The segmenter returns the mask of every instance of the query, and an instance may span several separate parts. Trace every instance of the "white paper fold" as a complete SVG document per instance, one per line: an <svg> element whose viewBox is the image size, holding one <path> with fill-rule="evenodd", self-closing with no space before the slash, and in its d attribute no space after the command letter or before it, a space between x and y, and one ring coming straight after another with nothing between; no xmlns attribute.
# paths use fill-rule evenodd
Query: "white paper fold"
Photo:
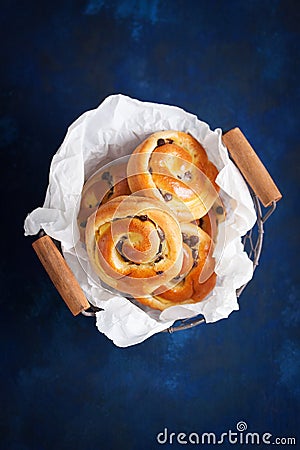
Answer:
<svg viewBox="0 0 300 450"><path fill-rule="evenodd" d="M176 320L202 314L207 322L213 322L228 317L231 312L238 309L236 290L252 278L252 263L243 249L241 238L255 223L256 215L248 188L238 170L230 160L221 139L222 129L210 130L209 126L195 116L177 107L144 102L118 94L108 97L97 109L86 112L71 125L60 148L54 156L50 168L49 183L43 207L35 209L26 218L24 226L25 235L34 235L42 228L53 238L61 241L64 256L79 282L89 301L104 309L97 314L96 321L97 328L118 346L125 347L139 343L168 327ZM76 221L82 188L86 179L105 163L130 153L143 140L154 131L171 129L189 132L204 146L210 159L217 167L219 171L217 182L221 188L221 197L226 207L227 219L220 227L218 241L215 249L217 285L208 298L198 304L170 307L162 313L139 307L123 297L110 292L100 287L90 266L86 252L79 240L79 234Z"/></svg>

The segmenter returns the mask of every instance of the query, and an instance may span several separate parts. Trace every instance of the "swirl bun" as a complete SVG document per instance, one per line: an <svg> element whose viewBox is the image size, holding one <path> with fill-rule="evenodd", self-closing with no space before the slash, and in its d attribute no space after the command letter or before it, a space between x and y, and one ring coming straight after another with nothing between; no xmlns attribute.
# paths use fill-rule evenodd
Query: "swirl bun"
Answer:
<svg viewBox="0 0 300 450"><path fill-rule="evenodd" d="M182 237L180 227L176 219L165 205L155 199L132 195L117 197L100 206L88 220L85 235L88 256L95 271L102 281L111 287L135 297L142 297L150 294L161 285L167 283L178 274L182 266L183 255L182 248Z"/></svg>
<svg viewBox="0 0 300 450"><path fill-rule="evenodd" d="M82 242L84 242L85 236L85 229L88 217L101 205L106 203L109 200L121 195L126 195L130 194L130 190L127 181L126 175L127 161L118 161L118 164L108 164L91 176L85 184L82 191L80 209L77 217L77 221L80 233L80 238Z"/></svg>
<svg viewBox="0 0 300 450"><path fill-rule="evenodd" d="M188 222L202 217L208 212L218 196L219 187L214 183L218 172L213 163L209 161L205 150L197 140L187 133L170 130L154 133L141 143L133 152L129 159L127 169L128 183L132 192L138 192L147 190L147 195L165 202L176 214L179 221Z"/></svg>
<svg viewBox="0 0 300 450"><path fill-rule="evenodd" d="M200 227L193 223L182 223L181 227L183 242L183 261L181 269L177 276L169 282L161 286L153 292L151 296L137 300L155 309L163 310L171 306L185 304L197 303L204 299L214 287L216 282L216 275L214 271L215 262L212 256L213 246L212 240L208 234L203 231Z"/></svg>
<svg viewBox="0 0 300 450"><path fill-rule="evenodd" d="M219 229L219 224L225 220L225 210L220 198L218 198L211 208L207 214L195 222L197 224L211 237L214 243L216 243Z"/></svg>

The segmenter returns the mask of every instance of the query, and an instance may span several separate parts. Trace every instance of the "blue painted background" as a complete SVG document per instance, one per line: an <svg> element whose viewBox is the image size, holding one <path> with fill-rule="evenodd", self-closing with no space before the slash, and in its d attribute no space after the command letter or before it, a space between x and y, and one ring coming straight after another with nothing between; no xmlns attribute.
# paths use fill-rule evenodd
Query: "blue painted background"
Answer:
<svg viewBox="0 0 300 450"><path fill-rule="evenodd" d="M299 446L300 353L299 338L299 133L298 129L299 79L299 4L290 0L211 1L155 0L100 0L29 2L1 0L1 112L0 123L2 216L1 299L1 367L0 448L16 450L55 449L152 449L168 446L156 443L156 435L166 427L171 432L220 433L236 429L237 422L244 420L252 432L269 432L274 437L297 437ZM227 320L171 335L160 334L135 347L120 350L96 330L93 320L82 316L73 318L57 294L31 248L31 238L23 238L23 220L27 213L43 203L51 160L71 123L86 110L95 108L107 95L122 93L139 99L176 105L196 114L213 128L228 129L238 125L245 133L277 183L284 197L266 227L265 241L260 266L240 300L241 308ZM228 441L223 448L235 448ZM167 448L182 448L174 443Z"/></svg>

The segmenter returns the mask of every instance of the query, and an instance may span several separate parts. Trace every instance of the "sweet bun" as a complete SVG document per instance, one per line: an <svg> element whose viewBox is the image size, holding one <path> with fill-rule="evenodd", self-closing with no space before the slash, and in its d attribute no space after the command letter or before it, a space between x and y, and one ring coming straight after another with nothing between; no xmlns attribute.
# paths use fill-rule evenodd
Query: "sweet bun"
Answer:
<svg viewBox="0 0 300 450"><path fill-rule="evenodd" d="M143 304L162 311L171 306L196 303L201 301L209 294L216 284L216 275L214 271L215 262L212 256L213 248L213 242L209 235L197 225L193 223L181 223L181 227L183 243L183 259L182 266L177 276L157 289L149 296L142 298L136 298Z"/></svg>
<svg viewBox="0 0 300 450"><path fill-rule="evenodd" d="M151 135L134 150L128 161L127 170L128 183L132 193L142 191L142 195L150 196L168 204L180 221L186 222L203 217L208 212L218 196L219 188L215 181L218 171L214 164L208 160L206 152L200 143L188 133L170 130L157 132Z"/></svg>
<svg viewBox="0 0 300 450"><path fill-rule="evenodd" d="M219 226L220 223L224 222L225 218L225 209L219 197L212 206L208 213L200 219L194 222L201 227L212 239L215 244L218 236Z"/></svg>
<svg viewBox="0 0 300 450"><path fill-rule="evenodd" d="M225 218L225 210L218 194L219 188L215 181L219 170L209 161L205 150L197 140L187 133L171 130L154 133L145 140L125 159L105 166L89 179L83 189L78 221L82 241L85 242L88 255L91 265L104 286L119 292L145 306L162 311L172 306L196 303L206 298L216 285L215 261L213 255L214 244L217 240L219 225Z"/></svg>
<svg viewBox="0 0 300 450"><path fill-rule="evenodd" d="M127 181L126 173L127 163L126 161L121 161L116 164L108 164L94 174L88 179L83 188L79 212L77 217L77 221L80 233L80 238L83 243L85 239L85 229L88 217L101 205L114 198L121 195L126 195L130 194L130 190Z"/></svg>
<svg viewBox="0 0 300 450"><path fill-rule="evenodd" d="M183 257L181 229L178 222L169 209L158 200L134 195L117 197L100 206L88 219L85 234L86 247L89 258L95 272L105 284L119 291L138 298L150 294L161 285L167 283L175 277L181 269Z"/></svg>

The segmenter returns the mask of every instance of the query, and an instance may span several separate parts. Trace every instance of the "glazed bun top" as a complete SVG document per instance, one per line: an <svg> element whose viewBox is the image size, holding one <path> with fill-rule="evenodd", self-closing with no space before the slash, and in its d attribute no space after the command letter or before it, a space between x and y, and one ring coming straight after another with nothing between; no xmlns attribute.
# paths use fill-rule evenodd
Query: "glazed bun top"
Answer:
<svg viewBox="0 0 300 450"><path fill-rule="evenodd" d="M192 135L182 132L170 130L154 133L141 143L133 152L128 161L127 170L128 183L131 191L156 198L168 204L177 216L179 221L188 222L202 217L208 212L218 196L219 188L215 181L219 170L209 160L205 150L199 142Z"/></svg>

